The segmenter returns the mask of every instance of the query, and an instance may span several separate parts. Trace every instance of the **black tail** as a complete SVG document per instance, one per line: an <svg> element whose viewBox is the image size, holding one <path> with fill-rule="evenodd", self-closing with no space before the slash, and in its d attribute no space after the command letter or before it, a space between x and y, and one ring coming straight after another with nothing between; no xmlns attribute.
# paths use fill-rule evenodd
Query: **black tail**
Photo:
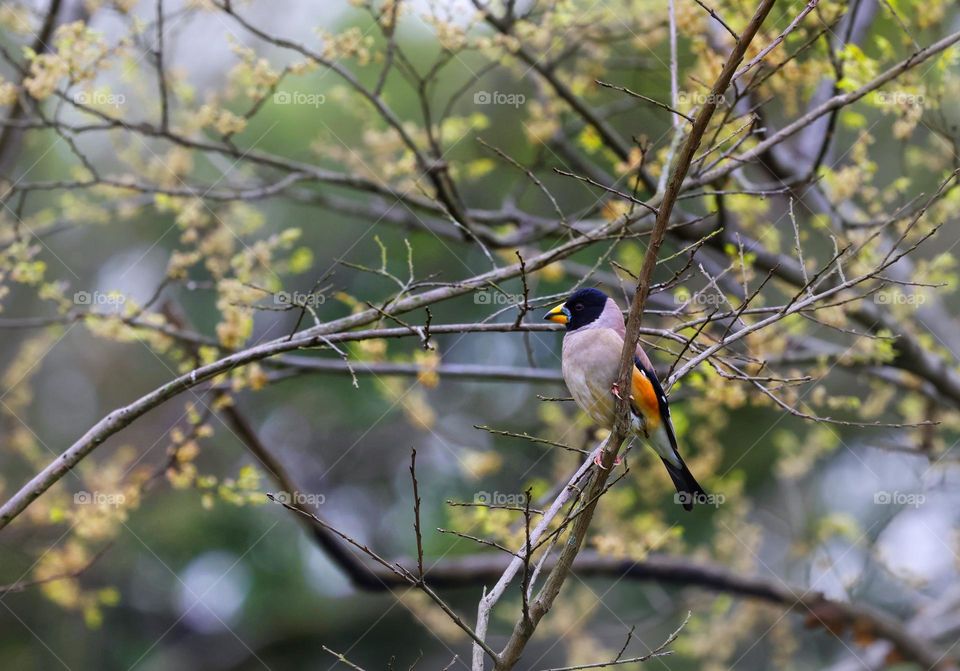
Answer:
<svg viewBox="0 0 960 671"><path fill-rule="evenodd" d="M678 454L679 466L675 466L663 459L664 464L676 488L675 502L680 503L686 511L691 511L695 502L705 503L707 495Z"/></svg>

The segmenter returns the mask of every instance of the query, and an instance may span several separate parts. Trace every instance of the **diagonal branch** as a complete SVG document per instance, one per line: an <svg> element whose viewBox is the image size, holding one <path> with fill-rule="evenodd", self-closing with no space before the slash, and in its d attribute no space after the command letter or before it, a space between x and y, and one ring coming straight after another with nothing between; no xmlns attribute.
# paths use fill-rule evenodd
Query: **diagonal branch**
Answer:
<svg viewBox="0 0 960 671"><path fill-rule="evenodd" d="M629 389L628 377L639 338L641 316L653 275L653 271L674 205L682 187L687 171L720 99L727 88L748 47L774 4L774 0L763 0L729 56L704 106L699 110L689 134L678 152L660 204L629 315L618 377L621 389ZM604 468L598 469L588 484L584 495L585 505L575 522L555 566L548 576L542 589L530 607L529 617L518 621L510 638L500 655L497 671L504 671L515 666L542 617L548 612L566 580L585 539L598 501L603 492L616 455L627 435L630 409L628 396L624 394L617 402L617 420L612 434L601 454Z"/></svg>

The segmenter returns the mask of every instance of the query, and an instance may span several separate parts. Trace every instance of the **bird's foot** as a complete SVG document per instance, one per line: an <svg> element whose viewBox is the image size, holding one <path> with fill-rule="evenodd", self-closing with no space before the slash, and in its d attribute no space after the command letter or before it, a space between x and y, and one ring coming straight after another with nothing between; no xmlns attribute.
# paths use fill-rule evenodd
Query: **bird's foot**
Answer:
<svg viewBox="0 0 960 671"><path fill-rule="evenodd" d="M602 462L602 458L603 450L598 451L593 460L595 465L604 470L606 469ZM613 468L621 464L624 459L619 455L614 459Z"/></svg>
<svg viewBox="0 0 960 671"><path fill-rule="evenodd" d="M614 396L618 399L622 399L620 391L619 382L614 382L611 387L611 391Z"/></svg>

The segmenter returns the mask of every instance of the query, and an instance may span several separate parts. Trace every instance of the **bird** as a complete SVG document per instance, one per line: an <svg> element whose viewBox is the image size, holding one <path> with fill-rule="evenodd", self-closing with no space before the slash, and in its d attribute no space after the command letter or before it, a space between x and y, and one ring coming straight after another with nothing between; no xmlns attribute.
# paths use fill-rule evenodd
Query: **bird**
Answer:
<svg viewBox="0 0 960 671"><path fill-rule="evenodd" d="M626 329L622 312L616 302L598 288L583 288L572 293L565 302L555 307L544 315L545 320L566 325L562 348L562 374L567 386L578 406L586 412L595 423L606 429L612 429L615 421L615 397L619 398L618 374ZM677 491L675 498L687 511L691 510L695 501L706 501L706 494L680 456L667 398L648 357L638 343L634 358L629 397L631 413L630 438L639 438L653 449L661 459ZM599 451L594 461L602 468Z"/></svg>

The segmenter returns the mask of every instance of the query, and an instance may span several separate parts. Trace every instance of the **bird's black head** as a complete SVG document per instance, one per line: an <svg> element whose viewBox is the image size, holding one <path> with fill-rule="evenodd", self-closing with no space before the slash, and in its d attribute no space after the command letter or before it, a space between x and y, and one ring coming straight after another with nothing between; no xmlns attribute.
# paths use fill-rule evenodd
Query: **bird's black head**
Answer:
<svg viewBox="0 0 960 671"><path fill-rule="evenodd" d="M604 309L608 298L602 291L594 288L584 288L573 293L563 304L556 307L545 315L545 319L566 325L567 331L573 331L594 322L600 315Z"/></svg>

